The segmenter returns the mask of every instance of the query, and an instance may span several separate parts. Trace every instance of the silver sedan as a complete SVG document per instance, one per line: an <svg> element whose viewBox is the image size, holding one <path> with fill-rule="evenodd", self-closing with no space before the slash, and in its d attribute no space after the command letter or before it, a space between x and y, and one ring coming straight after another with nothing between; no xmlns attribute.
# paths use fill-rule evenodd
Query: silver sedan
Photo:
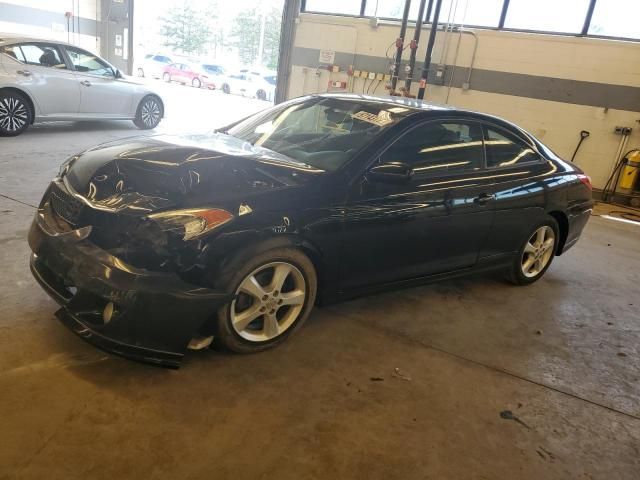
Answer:
<svg viewBox="0 0 640 480"><path fill-rule="evenodd" d="M73 45L0 33L0 136L16 136L25 131L34 121L57 120L131 120L141 129L154 129L164 116L164 105L160 96L132 78L126 77L117 69L101 58Z"/></svg>

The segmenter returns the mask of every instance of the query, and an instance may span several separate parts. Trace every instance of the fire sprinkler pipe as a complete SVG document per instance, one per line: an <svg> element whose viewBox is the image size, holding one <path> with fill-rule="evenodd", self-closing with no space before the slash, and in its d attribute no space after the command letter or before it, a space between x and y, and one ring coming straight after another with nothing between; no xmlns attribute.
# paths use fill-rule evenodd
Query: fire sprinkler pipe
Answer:
<svg viewBox="0 0 640 480"><path fill-rule="evenodd" d="M418 94L418 99L424 99L428 74L430 68L437 29L442 2L442 0L434 0L436 1L433 20L432 24L425 56L425 60L423 65L419 91Z"/></svg>
<svg viewBox="0 0 640 480"><path fill-rule="evenodd" d="M421 0L420 2L417 21L413 40L410 45L411 53L409 63L409 70L405 81L404 94L408 96L410 95L410 90L413 79L417 49L418 49L422 27L425 8L427 0ZM429 0L429 5L431 6L434 0Z"/></svg>
<svg viewBox="0 0 640 480"><path fill-rule="evenodd" d="M392 78L391 90L390 92L392 95L395 94L396 87L399 76L401 63L402 54L404 49L404 40L406 33L407 26L411 1L412 0L406 0L404 9L402 22L401 27L400 34L396 42L397 50L395 60L395 66Z"/></svg>

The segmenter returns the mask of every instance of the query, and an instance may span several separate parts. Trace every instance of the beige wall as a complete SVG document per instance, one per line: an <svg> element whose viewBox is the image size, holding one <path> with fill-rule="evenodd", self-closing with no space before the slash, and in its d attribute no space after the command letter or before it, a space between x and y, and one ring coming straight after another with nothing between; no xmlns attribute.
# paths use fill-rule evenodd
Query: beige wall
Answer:
<svg viewBox="0 0 640 480"><path fill-rule="evenodd" d="M0 32L23 34L29 36L39 37L71 43L95 52L99 52L99 40L96 36L95 21L99 14L99 3L94 0L0 0ZM80 34L71 32L68 36L67 29L67 20L64 12L71 12L77 14L77 9L82 20ZM87 21L91 21L91 25L87 27Z"/></svg>
<svg viewBox="0 0 640 480"><path fill-rule="evenodd" d="M593 89L601 89L604 93L591 104L573 104L570 90L567 94L567 103L529 97L526 90L510 95L474 90L473 75L470 90L428 85L426 97L431 102L450 104L459 107L499 115L520 125L538 137L564 158L570 158L578 141L580 129L591 131L591 137L585 141L576 161L593 179L595 186L603 187L612 168L620 136L613 133L614 127L620 125L634 128L628 147L640 147L640 114L637 107L640 102L640 43L475 29L478 45L474 69L532 75L528 79L535 88L536 77L594 82ZM332 50L343 53L340 58L354 59L356 69L361 55L381 57L378 62L386 65L385 52L399 33L399 23L388 23L372 28L368 20L307 14L301 14L296 29L294 47ZM288 94L289 98L327 89L328 80L347 79L346 74L322 72L317 77L315 67L295 65L295 54ZM439 33L434 52L434 62L469 68L472 56L474 37L468 34L452 34L446 59L442 59L446 35ZM629 107L618 97L615 108L607 108L606 87L613 85L638 87L624 90L629 97ZM429 30L425 28L417 57L422 64ZM354 91L361 92L362 78L354 82ZM410 25L407 36L413 37L413 29ZM381 85L376 94L386 93ZM456 59L457 43L460 39L460 48ZM413 85L412 92L417 94L417 84ZM408 60L408 49L402 60Z"/></svg>

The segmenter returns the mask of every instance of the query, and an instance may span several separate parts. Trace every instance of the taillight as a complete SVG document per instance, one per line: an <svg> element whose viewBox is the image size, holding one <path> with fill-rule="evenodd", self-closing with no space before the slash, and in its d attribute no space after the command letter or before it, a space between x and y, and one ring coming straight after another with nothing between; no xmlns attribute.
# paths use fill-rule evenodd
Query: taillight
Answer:
<svg viewBox="0 0 640 480"><path fill-rule="evenodd" d="M577 176L580 181L591 191L592 189L592 184L591 179L588 175L582 174L578 174Z"/></svg>

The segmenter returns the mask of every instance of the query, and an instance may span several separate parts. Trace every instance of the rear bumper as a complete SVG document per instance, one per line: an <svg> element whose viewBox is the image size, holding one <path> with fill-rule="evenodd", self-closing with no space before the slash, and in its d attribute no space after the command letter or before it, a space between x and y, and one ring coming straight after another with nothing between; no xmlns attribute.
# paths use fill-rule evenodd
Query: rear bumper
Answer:
<svg viewBox="0 0 640 480"><path fill-rule="evenodd" d="M568 229L566 241L561 250L557 254L561 254L565 252L577 243L591 215L593 208L593 202L590 200L587 201L577 202L569 206L568 212Z"/></svg>
<svg viewBox="0 0 640 480"><path fill-rule="evenodd" d="M147 271L130 266L91 243L87 238L91 227L63 232L58 231L52 226L50 206L46 202L36 214L29 233L29 243L32 250L31 271L38 282L52 298L63 307L55 314L61 322L86 341L103 350L132 359L174 368L178 368L189 343L200 326L216 312L219 307L230 300L230 296L222 292L199 287L186 283L175 274ZM110 301L114 306L114 313L106 321L102 314Z"/></svg>

